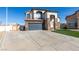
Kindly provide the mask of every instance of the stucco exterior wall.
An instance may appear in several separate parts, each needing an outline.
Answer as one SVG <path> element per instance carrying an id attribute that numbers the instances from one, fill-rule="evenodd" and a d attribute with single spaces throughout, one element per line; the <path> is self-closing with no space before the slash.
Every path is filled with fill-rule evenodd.
<path id="1" fill-rule="evenodd" d="M 0 26 L 0 31 L 11 31 L 12 30 L 12 26 Z"/>
<path id="2" fill-rule="evenodd" d="M 18 31 L 19 30 L 19 26 L 7 25 L 5 26 L 0 26 L 0 31 Z"/>

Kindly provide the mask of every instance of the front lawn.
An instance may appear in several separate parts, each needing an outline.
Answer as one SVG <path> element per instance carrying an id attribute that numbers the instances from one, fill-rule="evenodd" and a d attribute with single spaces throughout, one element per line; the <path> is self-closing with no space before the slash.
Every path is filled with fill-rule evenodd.
<path id="1" fill-rule="evenodd" d="M 79 32 L 77 31 L 73 31 L 66 29 L 62 29 L 60 30 L 56 30 L 53 32 L 60 33 L 66 35 L 77 37 L 79 37 Z"/>

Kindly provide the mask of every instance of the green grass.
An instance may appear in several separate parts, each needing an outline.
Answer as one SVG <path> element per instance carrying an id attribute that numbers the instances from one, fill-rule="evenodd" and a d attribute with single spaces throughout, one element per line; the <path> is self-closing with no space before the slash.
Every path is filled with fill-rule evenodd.
<path id="1" fill-rule="evenodd" d="M 79 32 L 77 31 L 73 31 L 66 29 L 63 29 L 59 30 L 55 30 L 54 32 L 62 34 L 71 36 L 76 37 L 78 37 L 79 39 Z"/>

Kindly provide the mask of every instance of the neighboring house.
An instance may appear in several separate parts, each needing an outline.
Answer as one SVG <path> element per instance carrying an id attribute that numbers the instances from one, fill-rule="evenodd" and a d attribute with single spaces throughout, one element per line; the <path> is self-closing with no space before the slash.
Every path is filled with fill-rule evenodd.
<path id="1" fill-rule="evenodd" d="M 0 25 L 0 33 L 2 31 L 6 31 L 6 29 L 5 25 Z"/>
<path id="2" fill-rule="evenodd" d="M 67 27 L 71 29 L 79 29 L 79 10 L 77 11 L 73 14 L 69 16 L 66 17 Z"/>
<path id="3" fill-rule="evenodd" d="M 60 29 L 60 18 L 58 17 L 58 13 L 56 11 L 52 11 L 41 9 L 33 9 L 27 12 L 25 12 L 26 16 L 25 23 L 25 29 L 28 30 L 49 30 Z"/>
<path id="4" fill-rule="evenodd" d="M 11 23 L 12 29 L 11 31 L 18 31 L 20 26 L 19 24 L 15 23 L 13 23 L 12 25 Z"/>
<path id="5" fill-rule="evenodd" d="M 0 31 L 18 31 L 19 29 L 19 25 L 17 24 L 11 24 L 9 25 L 0 25 Z"/>
<path id="6" fill-rule="evenodd" d="M 0 25 L 0 31 L 8 31 L 12 30 L 12 26 L 8 25 Z"/>

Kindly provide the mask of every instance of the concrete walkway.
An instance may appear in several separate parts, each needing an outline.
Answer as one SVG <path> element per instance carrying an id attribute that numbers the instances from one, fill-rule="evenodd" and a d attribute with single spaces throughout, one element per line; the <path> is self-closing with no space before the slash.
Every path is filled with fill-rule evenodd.
<path id="1" fill-rule="evenodd" d="M 4 37 L 0 42 L 0 50 L 5 50 L 12 51 L 16 50 L 14 51 L 79 51 L 79 38 L 77 38 L 73 37 L 60 34 L 52 32 L 46 31 L 28 31 L 24 32 L 6 32 L 6 35 L 5 33 Z"/>

